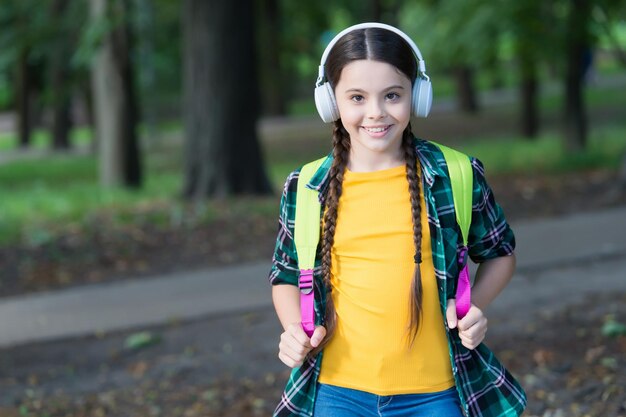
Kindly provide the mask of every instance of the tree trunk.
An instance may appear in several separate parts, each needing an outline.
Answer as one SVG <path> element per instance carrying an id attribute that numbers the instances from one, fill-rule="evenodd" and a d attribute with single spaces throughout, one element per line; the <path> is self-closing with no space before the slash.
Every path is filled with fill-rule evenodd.
<path id="1" fill-rule="evenodd" d="M 537 105 L 538 97 L 537 92 L 538 88 L 537 73 L 537 68 L 536 61 L 532 54 L 532 50 L 525 49 L 521 45 L 518 52 L 521 75 L 520 89 L 521 101 L 521 131 L 524 136 L 528 138 L 533 138 L 537 136 L 539 128 L 538 106 Z"/>
<path id="2" fill-rule="evenodd" d="M 57 31 L 55 34 L 54 49 L 50 64 L 51 78 L 51 82 L 53 94 L 52 101 L 52 145 L 54 149 L 70 149 L 70 144 L 69 138 L 71 127 L 70 105 L 71 103 L 68 81 L 70 74 L 68 67 L 71 53 L 66 35 L 61 20 L 64 13 L 67 7 L 67 0 L 56 0 L 52 2 L 51 13 L 52 20 Z"/>
<path id="3" fill-rule="evenodd" d="M 32 126 L 32 121 L 30 111 L 31 107 L 30 100 L 30 92 L 31 88 L 30 71 L 28 63 L 28 49 L 22 49 L 19 54 L 17 70 L 17 101 L 17 127 L 20 147 L 25 148 L 29 146 Z"/>
<path id="4" fill-rule="evenodd" d="M 569 19 L 566 40 L 567 63 L 565 82 L 565 140 L 568 150 L 575 152 L 585 149 L 587 142 L 588 129 L 587 118 L 584 100 L 583 81 L 583 69 L 584 55 L 590 46 L 589 22 L 591 7 L 589 0 L 572 0 L 570 4 Z"/>
<path id="5" fill-rule="evenodd" d="M 94 112 L 99 151 L 100 183 L 105 186 L 117 186 L 140 187 L 142 178 L 137 129 L 138 115 L 131 56 L 131 37 L 128 23 L 129 9 L 128 0 L 91 0 L 91 10 L 94 20 L 105 18 L 117 24 L 105 35 L 101 47 L 93 63 L 92 78 L 94 97 Z"/>
<path id="6" fill-rule="evenodd" d="M 91 88 L 87 79 L 86 83 L 81 82 L 79 89 L 84 108 L 85 118 L 86 124 L 91 128 L 92 136 L 90 148 L 93 153 L 97 154 L 99 144 L 95 113 L 94 94 L 95 88 Z"/>
<path id="7" fill-rule="evenodd" d="M 55 103 L 52 115 L 53 118 L 52 123 L 52 145 L 54 149 L 62 150 L 66 150 L 70 148 L 70 140 L 69 138 L 72 125 L 72 122 L 70 114 L 70 99 L 65 99 L 60 103 Z"/>
<path id="8" fill-rule="evenodd" d="M 185 0 L 183 8 L 184 46 L 184 97 L 183 112 L 185 131 L 185 181 L 183 193 L 188 198 L 216 197 L 221 198 L 235 194 L 266 194 L 272 192 L 264 170 L 261 151 L 256 132 L 256 123 L 258 112 L 258 93 L 254 41 L 254 8 L 251 0 L 239 2 L 215 0 Z"/>
<path id="9" fill-rule="evenodd" d="M 520 87 L 521 87 L 522 110 L 521 119 L 521 129 L 522 135 L 528 138 L 534 138 L 537 136 L 539 129 L 539 120 L 537 106 L 537 97 L 538 85 L 536 73 L 529 74 L 522 78 Z"/>
<path id="10" fill-rule="evenodd" d="M 281 21 L 280 8 L 277 0 L 264 0 L 260 2 L 260 10 L 259 41 L 257 45 L 258 50 L 263 52 L 260 55 L 260 74 L 262 82 L 262 102 L 263 113 L 269 115 L 282 115 L 286 113 L 286 107 L 283 89 L 284 80 L 280 62 L 282 25 Z"/>
<path id="11" fill-rule="evenodd" d="M 489 28 L 489 36 L 492 42 L 487 46 L 486 55 L 484 62 L 485 69 L 489 75 L 490 81 L 490 87 L 493 89 L 500 89 L 505 86 L 505 82 L 500 62 L 498 46 L 500 43 L 500 33 L 494 28 Z"/>
<path id="12" fill-rule="evenodd" d="M 157 141 L 158 135 L 158 101 L 154 100 L 145 100 L 146 92 L 152 92 L 159 87 L 156 73 L 154 43 L 155 33 L 159 28 L 155 19 L 155 7 L 158 7 L 153 0 L 135 0 L 137 18 L 137 22 L 135 36 L 137 42 L 135 47 L 137 59 L 141 64 L 139 71 L 139 78 L 140 82 L 137 87 L 141 117 L 146 133 L 150 140 L 145 144 L 153 146 L 158 145 Z"/>
<path id="13" fill-rule="evenodd" d="M 462 66 L 455 69 L 455 74 L 457 85 L 457 96 L 459 109 L 468 113 L 475 113 L 478 111 L 478 107 L 476 95 L 476 90 L 474 84 L 473 70 L 466 66 Z"/>

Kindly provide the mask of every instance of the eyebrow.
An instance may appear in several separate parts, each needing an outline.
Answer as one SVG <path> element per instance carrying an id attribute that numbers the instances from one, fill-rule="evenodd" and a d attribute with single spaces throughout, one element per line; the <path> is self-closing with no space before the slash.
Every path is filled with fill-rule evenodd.
<path id="1" fill-rule="evenodd" d="M 362 89 L 358 88 L 352 88 L 345 90 L 346 93 L 351 92 L 365 93 L 366 91 Z M 394 89 L 405 89 L 400 85 L 395 85 L 388 87 L 381 91 L 386 91 Z"/>

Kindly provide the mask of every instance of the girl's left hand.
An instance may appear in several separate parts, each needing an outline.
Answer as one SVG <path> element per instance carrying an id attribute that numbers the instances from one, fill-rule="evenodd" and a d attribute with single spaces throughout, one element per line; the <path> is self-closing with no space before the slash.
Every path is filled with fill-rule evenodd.
<path id="1" fill-rule="evenodd" d="M 486 334 L 488 321 L 480 308 L 472 304 L 467 314 L 459 321 L 456 314 L 456 304 L 454 299 L 449 299 L 448 301 L 446 313 L 448 326 L 451 329 L 458 327 L 458 333 L 463 345 L 467 348 L 471 350 L 477 347 L 484 339 Z"/>

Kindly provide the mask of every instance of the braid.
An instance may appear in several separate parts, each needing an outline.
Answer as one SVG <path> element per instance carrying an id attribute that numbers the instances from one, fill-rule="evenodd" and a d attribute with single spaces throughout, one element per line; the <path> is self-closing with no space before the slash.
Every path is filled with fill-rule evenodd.
<path id="1" fill-rule="evenodd" d="M 415 250 L 415 269 L 411 287 L 410 306 L 410 323 L 409 327 L 411 344 L 413 343 L 418 333 L 422 312 L 422 286 L 420 270 L 421 258 L 422 231 L 421 216 L 420 179 L 417 170 L 417 158 L 413 142 L 410 123 L 403 133 L 402 145 L 405 154 L 407 178 L 409 186 L 413 224 L 413 230 Z"/>
<path id="2" fill-rule="evenodd" d="M 331 339 L 336 327 L 336 313 L 334 304 L 331 294 L 332 289 L 331 282 L 331 250 L 334 243 L 334 238 L 337 216 L 338 205 L 342 192 L 343 177 L 349 156 L 350 144 L 349 136 L 340 120 L 335 122 L 333 132 L 333 161 L 329 174 L 330 181 L 328 191 L 325 200 L 325 211 L 323 221 L 322 245 L 321 249 L 323 282 L 326 288 L 326 307 L 324 324 L 326 328 L 327 334 L 322 343 L 310 353 L 314 356 L 323 349 Z"/>

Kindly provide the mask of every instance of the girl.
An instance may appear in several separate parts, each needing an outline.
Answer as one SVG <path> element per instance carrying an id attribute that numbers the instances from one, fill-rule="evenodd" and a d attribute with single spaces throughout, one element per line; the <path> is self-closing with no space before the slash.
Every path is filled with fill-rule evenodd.
<path id="1" fill-rule="evenodd" d="M 328 156 L 306 186 L 319 192 L 323 208 L 322 232 L 314 269 L 316 326 L 310 339 L 301 326 L 299 272 L 294 242 L 294 215 L 299 168 L 288 176 L 281 201 L 279 230 L 270 277 L 274 304 L 283 329 L 279 345 L 279 359 L 293 370 L 275 416 L 441 416 L 520 416 L 527 400 L 521 387 L 482 343 L 488 327 L 483 311 L 511 279 L 515 265 L 514 236 L 485 179 L 483 165 L 473 157 L 472 221 L 468 246 L 470 259 L 480 264 L 472 291 L 472 306 L 464 318 L 457 318 L 454 297 L 460 268 L 458 261 L 462 244 L 455 214 L 446 162 L 437 146 L 413 136 L 410 124 L 411 113 L 425 117 L 430 107 L 430 86 L 419 50 L 405 34 L 388 25 L 369 23 L 348 28 L 331 41 L 322 58 L 315 101 L 325 122 L 334 121 L 332 154 Z"/>

